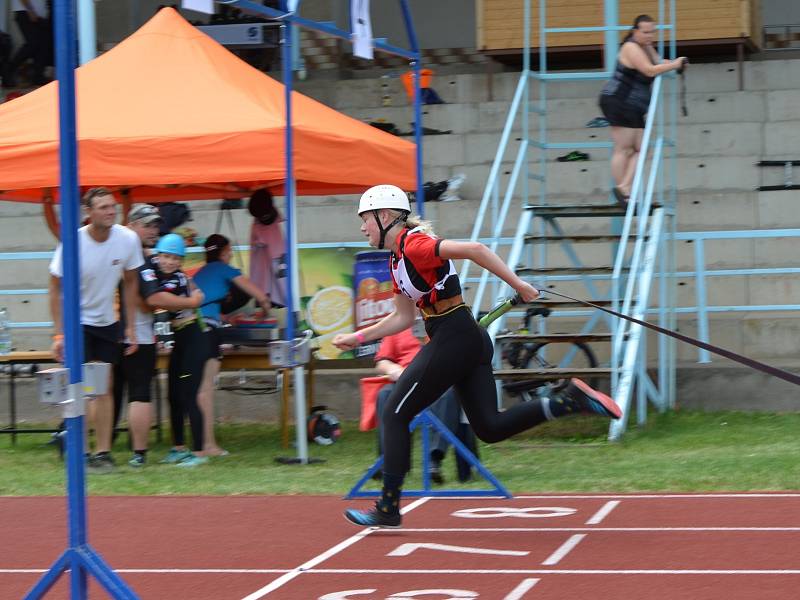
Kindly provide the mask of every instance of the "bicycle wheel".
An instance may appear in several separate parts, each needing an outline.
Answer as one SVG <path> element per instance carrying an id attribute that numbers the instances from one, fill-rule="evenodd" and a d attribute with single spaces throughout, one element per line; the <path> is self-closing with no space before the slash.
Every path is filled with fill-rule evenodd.
<path id="1" fill-rule="evenodd" d="M 590 347 L 582 342 L 573 342 L 569 344 L 542 342 L 527 346 L 521 358 L 521 368 L 555 368 L 561 366 L 568 368 L 595 368 L 599 365 L 596 358 Z M 548 393 L 552 390 L 561 388 L 566 384 L 567 380 L 557 380 L 548 382 L 540 386 L 539 393 Z M 599 382 L 597 377 L 583 378 L 591 387 L 596 388 Z"/>

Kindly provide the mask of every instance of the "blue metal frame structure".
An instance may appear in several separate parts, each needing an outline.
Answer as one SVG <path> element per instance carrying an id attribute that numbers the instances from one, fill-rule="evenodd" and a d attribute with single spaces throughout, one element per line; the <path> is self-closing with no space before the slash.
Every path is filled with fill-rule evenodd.
<path id="1" fill-rule="evenodd" d="M 84 447 L 84 404 L 82 380 L 83 351 L 80 324 L 80 299 L 78 242 L 76 233 L 79 225 L 78 151 L 76 135 L 75 71 L 75 16 L 74 3 L 70 0 L 55 0 L 53 4 L 57 75 L 59 84 L 60 172 L 60 189 L 62 201 L 61 235 L 63 242 L 63 314 L 65 341 L 66 367 L 69 371 L 70 397 L 64 404 L 64 414 L 67 432 L 67 485 L 69 546 L 26 596 L 26 600 L 41 599 L 65 571 L 70 570 L 70 589 L 72 598 L 82 600 L 87 597 L 88 575 L 92 575 L 114 599 L 135 600 L 137 596 L 88 543 L 86 532 L 86 517 Z"/>
<path id="2" fill-rule="evenodd" d="M 539 70 L 532 72 L 530 61 L 531 1 L 525 0 L 523 25 L 524 41 L 522 70 L 473 228 L 471 239 L 479 239 L 488 215 L 491 210 L 490 230 L 498 239 L 516 193 L 521 196 L 523 208 L 507 259 L 509 265 L 530 264 L 540 268 L 548 265 L 546 244 L 525 254 L 527 236 L 532 230 L 544 237 L 550 227 L 557 236 L 564 234 L 554 218 L 536 220 L 536 211 L 528 209 L 531 182 L 537 182 L 539 205 L 548 205 L 548 150 L 587 148 L 612 149 L 611 142 L 570 142 L 550 141 L 548 134 L 548 84 L 553 82 L 604 81 L 610 77 L 615 66 L 619 32 L 630 28 L 618 24 L 618 0 L 604 0 L 604 27 L 547 27 L 547 1 L 539 0 Z M 671 160 L 675 157 L 675 124 L 677 112 L 675 75 L 657 77 L 654 87 L 648 120 L 626 217 L 614 226 L 622 235 L 613 252 L 614 268 L 611 278 L 582 275 L 578 278 L 591 298 L 603 298 L 595 284 L 604 280 L 609 286 L 609 295 L 614 307 L 647 313 L 649 285 L 655 266 L 655 256 L 660 258 L 659 322 L 664 326 L 674 326 L 674 297 L 667 282 L 674 267 L 672 244 L 665 244 L 675 227 L 676 187 L 675 160 L 664 161 L 664 149 L 672 148 Z M 647 376 L 644 353 L 639 346 L 639 331 L 629 330 L 609 316 L 587 313 L 591 316 L 580 333 L 589 333 L 602 318 L 614 333 L 612 352 L 612 393 L 628 415 L 628 399 L 634 375 L 640 383 L 639 392 L 645 391 L 659 408 L 674 404 L 674 343 L 664 340 L 659 361 L 659 388 L 652 384 Z M 604 66 L 602 70 L 581 72 L 548 72 L 547 35 L 571 32 L 605 32 Z M 664 32 L 670 32 L 669 55 L 675 57 L 675 0 L 659 0 L 659 52 L 665 54 Z M 480 276 L 472 304 L 475 315 L 481 310 L 489 281 L 493 284 L 493 301 L 506 293 L 504 283 L 484 271 Z M 569 241 L 564 241 L 561 246 L 574 267 L 584 267 Z M 515 155 L 508 145 L 515 123 L 520 123 L 522 132 Z M 625 423 L 623 419 L 612 424 L 608 438 L 617 439 L 624 431 Z M 513 160 L 514 164 L 503 189 L 500 175 L 502 164 Z M 532 139 L 529 112 L 538 114 L 538 139 Z M 665 78 L 672 83 L 669 109 L 665 110 L 666 101 L 662 99 Z M 655 193 L 666 214 L 648 214 Z M 635 362 L 621 360 L 621 340 L 626 340 L 626 357 L 636 347 Z M 564 278 L 543 275 L 535 283 L 543 291 L 549 282 Z M 531 150 L 538 151 L 538 170 L 529 171 Z M 504 323 L 500 318 L 488 328 L 492 339 Z M 468 282 L 470 265 L 467 261 L 460 272 L 462 281 Z M 531 101 L 531 79 L 538 84 L 538 100 Z M 670 162 L 669 187 L 665 187 L 665 162 Z M 628 237 L 635 240 L 633 253 L 629 256 Z M 633 216 L 639 214 L 636 230 L 632 233 Z M 669 18 L 665 12 L 665 1 L 670 3 Z M 665 136 L 665 124 L 668 120 L 671 126 Z M 626 385 L 621 388 L 617 385 L 621 377 Z M 490 245 L 494 251 L 499 244 L 497 240 Z M 651 230 L 656 223 L 658 232 Z"/>

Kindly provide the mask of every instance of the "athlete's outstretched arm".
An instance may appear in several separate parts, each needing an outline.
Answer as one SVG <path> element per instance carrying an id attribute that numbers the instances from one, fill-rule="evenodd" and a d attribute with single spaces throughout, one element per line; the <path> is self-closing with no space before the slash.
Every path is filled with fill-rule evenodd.
<path id="1" fill-rule="evenodd" d="M 483 244 L 476 242 L 462 242 L 450 240 L 442 240 L 439 246 L 439 256 L 444 259 L 459 260 L 467 259 L 488 270 L 500 278 L 521 295 L 523 302 L 530 302 L 539 297 L 539 291 L 516 275 L 503 261 L 500 257 Z"/>
<path id="2" fill-rule="evenodd" d="M 394 300 L 395 306 L 394 311 L 377 323 L 361 330 L 356 334 L 340 334 L 334 337 L 332 343 L 341 350 L 348 350 L 356 348 L 362 343 L 382 338 L 399 332 L 412 326 L 416 318 L 416 308 L 414 302 L 409 298 L 401 294 L 394 294 Z"/>

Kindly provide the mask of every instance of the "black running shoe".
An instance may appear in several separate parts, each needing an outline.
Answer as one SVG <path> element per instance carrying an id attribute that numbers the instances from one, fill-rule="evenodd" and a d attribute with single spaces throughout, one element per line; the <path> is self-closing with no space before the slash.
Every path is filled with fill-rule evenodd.
<path id="1" fill-rule="evenodd" d="M 623 415 L 620 408 L 611 397 L 593 388 L 578 378 L 572 378 L 569 383 L 558 396 L 557 402 L 562 405 L 565 413 L 575 413 L 580 412 L 598 414 L 602 416 L 618 419 Z"/>
<path id="2" fill-rule="evenodd" d="M 377 508 L 377 502 L 375 507 L 367 511 L 363 511 L 352 509 L 345 510 L 344 517 L 350 522 L 356 525 L 364 527 L 391 528 L 397 528 L 401 527 L 401 516 L 399 512 L 395 513 L 386 513 Z"/>
<path id="3" fill-rule="evenodd" d="M 441 467 L 441 463 L 435 460 L 431 460 L 428 472 L 431 480 L 436 484 L 441 485 L 444 483 L 444 479 Z"/>
<path id="4" fill-rule="evenodd" d="M 110 454 L 106 453 L 101 454 L 95 454 L 89 457 L 87 467 L 87 472 L 95 474 L 107 474 L 113 472 L 115 468 L 114 462 Z"/>

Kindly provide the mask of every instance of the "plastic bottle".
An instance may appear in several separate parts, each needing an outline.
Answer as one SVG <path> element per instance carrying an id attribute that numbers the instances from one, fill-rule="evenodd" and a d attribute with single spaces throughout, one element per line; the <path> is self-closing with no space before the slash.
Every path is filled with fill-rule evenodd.
<path id="1" fill-rule="evenodd" d="M 12 348 L 12 344 L 10 323 L 9 314 L 7 308 L 3 307 L 0 310 L 0 355 L 6 355 L 10 353 Z"/>

